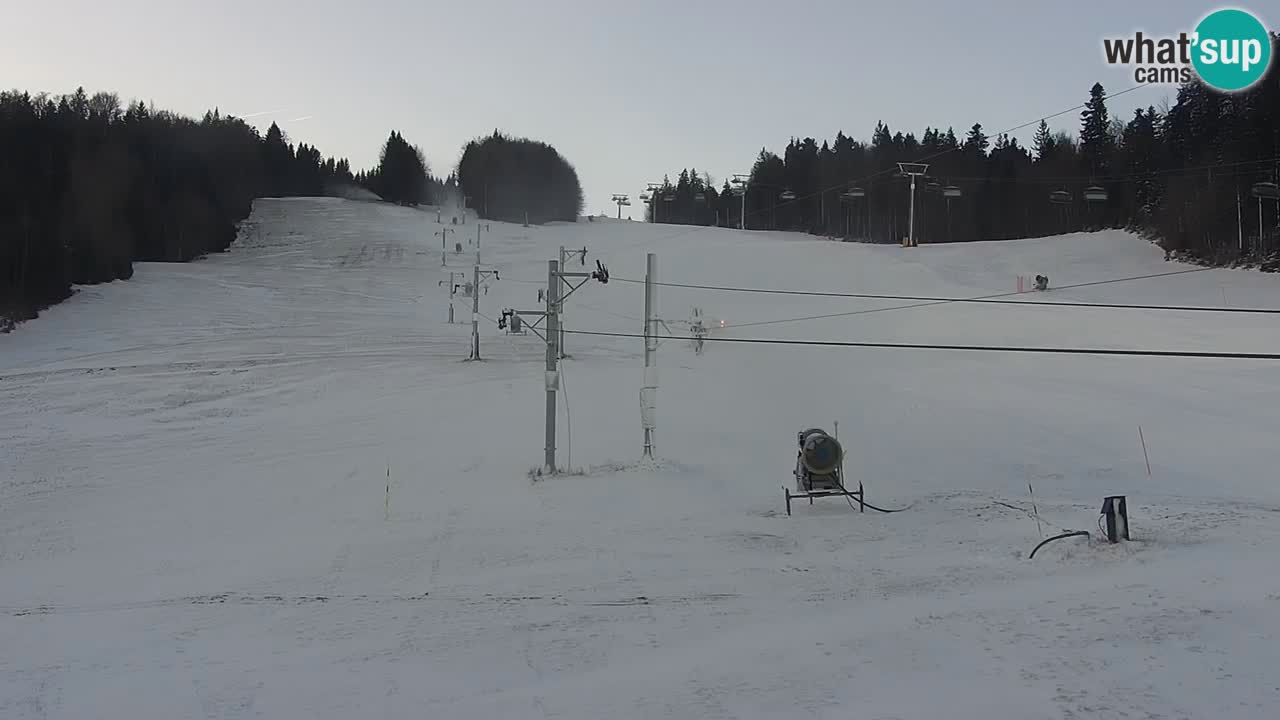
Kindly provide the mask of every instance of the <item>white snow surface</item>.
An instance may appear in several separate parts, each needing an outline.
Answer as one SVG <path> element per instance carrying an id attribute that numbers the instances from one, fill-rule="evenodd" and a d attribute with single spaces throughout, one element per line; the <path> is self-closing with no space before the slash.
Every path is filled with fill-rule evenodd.
<path id="1" fill-rule="evenodd" d="M 679 339 L 658 349 L 657 462 L 641 462 L 642 340 L 569 334 L 559 411 L 559 461 L 583 472 L 530 480 L 543 455 L 544 349 L 536 336 L 505 336 L 492 321 L 504 307 L 532 309 L 558 247 L 586 248 L 613 273 L 607 286 L 590 281 L 565 302 L 568 329 L 640 334 L 646 251 L 657 253 L 660 282 L 968 297 L 1014 291 L 1017 275 L 1047 274 L 1055 286 L 1184 270 L 1142 239 L 1120 232 L 911 248 L 849 244 L 796 235 L 602 221 L 531 227 L 490 222 L 481 259 L 502 274 L 481 297 L 483 363 L 466 363 L 471 299 L 455 297 L 456 324 L 448 325 L 435 211 L 333 199 L 260 200 L 231 251 L 189 264 L 140 264 L 132 280 L 85 288 L 0 341 L 0 718 L 985 718 L 1272 718 L 1280 704 L 1280 487 L 1274 410 L 1280 405 L 1280 369 L 1274 361 L 1045 355 L 721 343 L 727 337 L 1078 347 L 1280 352 L 1275 315 L 946 304 L 753 326 L 749 323 L 886 308 L 911 302 L 752 294 L 659 287 L 657 310 L 676 335 L 698 305 L 712 328 L 703 355 Z M 1207 270 L 1026 296 L 1049 300 L 1280 308 L 1280 280 L 1250 271 Z M 782 509 L 801 430 L 838 424 L 849 480 L 864 482 L 869 502 L 907 512 L 858 514 L 838 497 Z M 1111 493 L 1128 496 L 1133 541 L 1112 546 L 1097 539 L 1100 504 Z M 448 270 L 471 273 L 475 219 L 448 235 Z M 1041 538 L 1075 528 L 1095 535 L 1054 542 L 1026 558 Z"/>

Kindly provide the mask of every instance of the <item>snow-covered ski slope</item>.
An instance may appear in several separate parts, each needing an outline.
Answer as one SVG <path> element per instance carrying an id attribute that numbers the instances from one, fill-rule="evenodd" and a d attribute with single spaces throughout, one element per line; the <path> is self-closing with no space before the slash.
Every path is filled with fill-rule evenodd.
<path id="1" fill-rule="evenodd" d="M 639 465 L 642 340 L 569 334 L 560 411 L 560 458 L 586 474 L 529 480 L 543 455 L 543 348 L 536 336 L 510 337 L 482 321 L 483 364 L 466 363 L 470 299 L 456 298 L 457 324 L 448 325 L 436 212 L 338 200 L 262 200 L 230 252 L 188 265 L 141 264 L 132 280 L 87 288 L 0 341 L 0 718 L 33 718 L 1119 718 L 1271 718 L 1280 703 L 1280 487 L 1275 417 L 1280 366 L 1267 361 L 1046 355 L 716 343 L 718 337 L 1280 352 L 1276 316 L 956 304 L 881 310 L 909 302 L 658 289 L 658 312 L 677 335 L 694 306 L 726 324 L 697 356 L 684 340 L 661 344 L 656 465 Z M 1146 242 L 1121 232 L 910 249 L 838 243 L 792 235 L 598 221 L 537 227 L 490 223 L 482 261 L 501 270 L 480 304 L 489 319 L 506 307 L 535 308 L 557 247 L 586 248 L 612 270 L 610 284 L 588 283 L 565 303 L 570 330 L 640 333 L 645 252 L 656 252 L 661 282 L 850 292 L 971 297 L 1015 290 L 1017 275 L 1047 274 L 1056 286 L 1183 270 Z M 1249 271 L 1214 270 L 1033 294 L 1034 299 L 1280 308 L 1280 281 Z M 913 506 L 899 515 L 857 514 L 838 498 L 782 512 L 800 430 L 838 422 L 849 474 L 879 506 Z M 1093 530 L 1105 495 L 1128 495 L 1134 541 L 1117 547 L 1072 538 L 1026 555 L 1041 538 L 1068 529 Z M 475 224 L 448 235 L 450 269 L 470 273 Z"/>

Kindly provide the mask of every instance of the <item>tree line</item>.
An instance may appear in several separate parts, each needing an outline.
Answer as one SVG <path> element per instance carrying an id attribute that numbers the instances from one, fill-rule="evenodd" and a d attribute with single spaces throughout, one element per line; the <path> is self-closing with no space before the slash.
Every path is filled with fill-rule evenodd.
<path id="1" fill-rule="evenodd" d="M 442 182 L 430 175 L 423 151 L 418 147 L 409 144 L 398 131 L 392 131 L 380 152 L 378 165 L 372 170 L 359 173 L 355 178 L 355 182 L 387 201 L 410 206 L 433 203 L 441 194 Z"/>
<path id="2" fill-rule="evenodd" d="M 1032 237 L 1106 228 L 1126 228 L 1159 240 L 1164 249 L 1214 263 L 1251 262 L 1280 254 L 1280 201 L 1263 198 L 1259 217 L 1259 183 L 1277 183 L 1280 170 L 1280 62 L 1273 62 L 1266 76 L 1247 91 L 1224 95 L 1196 81 L 1179 86 L 1176 103 L 1164 109 L 1142 108 L 1125 120 L 1111 117 L 1104 87 L 1095 83 L 1080 117 L 1078 135 L 1053 130 L 1042 120 L 1029 148 L 1003 133 L 993 138 L 976 122 L 961 137 L 952 129 L 927 127 L 920 137 L 878 124 L 868 144 L 839 133 L 832 142 L 792 138 L 780 156 L 762 148 L 745 182 L 714 184 L 691 169 L 647 192 L 646 219 L 659 222 L 800 231 L 872 242 L 896 243 L 909 233 L 911 178 L 901 173 L 897 163 L 929 163 L 926 173 L 916 178 L 914 236 L 923 243 Z M 1280 53 L 1280 35 L 1273 35 L 1273 56 Z"/>
<path id="3" fill-rule="evenodd" d="M 420 153 L 393 131 L 374 170 L 354 176 L 346 159 L 325 158 L 315 146 L 291 143 L 274 123 L 264 135 L 241 119 L 212 110 L 196 120 L 134 101 L 124 108 L 115 93 L 87 94 L 83 88 L 63 96 L 12 91 L 0 93 L 0 220 L 0 331 L 69 296 L 73 284 L 88 284 L 132 277 L 133 261 L 187 261 L 209 252 L 223 251 L 236 239 L 238 223 L 249 215 L 255 197 L 334 195 L 360 184 L 395 202 L 430 202 L 433 188 L 443 184 L 429 177 Z"/>
<path id="4" fill-rule="evenodd" d="M 576 170 L 554 147 L 546 143 L 525 138 L 514 138 L 495 130 L 492 135 L 471 141 L 465 146 L 458 167 L 456 179 L 461 191 L 469 198 L 469 205 L 483 218 L 502 221 L 540 224 L 555 221 L 575 222 L 583 208 L 583 196 Z"/>

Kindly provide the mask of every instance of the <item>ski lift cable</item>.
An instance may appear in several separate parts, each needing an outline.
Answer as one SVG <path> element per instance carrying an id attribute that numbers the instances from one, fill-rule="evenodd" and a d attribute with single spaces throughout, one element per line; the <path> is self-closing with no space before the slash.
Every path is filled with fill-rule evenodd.
<path id="1" fill-rule="evenodd" d="M 1254 165 L 1266 166 L 1280 161 L 1280 156 L 1271 158 L 1234 162 L 1225 162 L 1194 166 L 1135 172 L 1117 175 L 1101 176 L 1080 175 L 1076 176 L 1005 178 L 997 176 L 986 177 L 956 176 L 947 175 L 943 177 L 949 182 L 979 182 L 1001 184 L 1048 184 L 1087 183 L 1098 184 L 1135 183 L 1152 177 L 1168 175 L 1192 174 L 1208 170 L 1238 168 Z M 1257 171 L 1230 173 L 1223 177 L 1242 177 Z"/>

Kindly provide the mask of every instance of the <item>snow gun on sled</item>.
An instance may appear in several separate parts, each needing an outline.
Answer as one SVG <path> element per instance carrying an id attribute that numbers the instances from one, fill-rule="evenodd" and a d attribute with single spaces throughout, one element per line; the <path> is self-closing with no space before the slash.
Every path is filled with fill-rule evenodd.
<path id="1" fill-rule="evenodd" d="M 799 448 L 794 472 L 795 480 L 795 493 L 784 486 L 787 515 L 791 516 L 791 502 L 793 498 L 809 498 L 811 506 L 816 497 L 845 496 L 851 504 L 857 500 L 859 512 L 865 512 L 864 493 L 862 482 L 853 492 L 845 487 L 843 473 L 843 450 L 837 438 L 820 429 L 812 428 L 797 433 Z"/>

